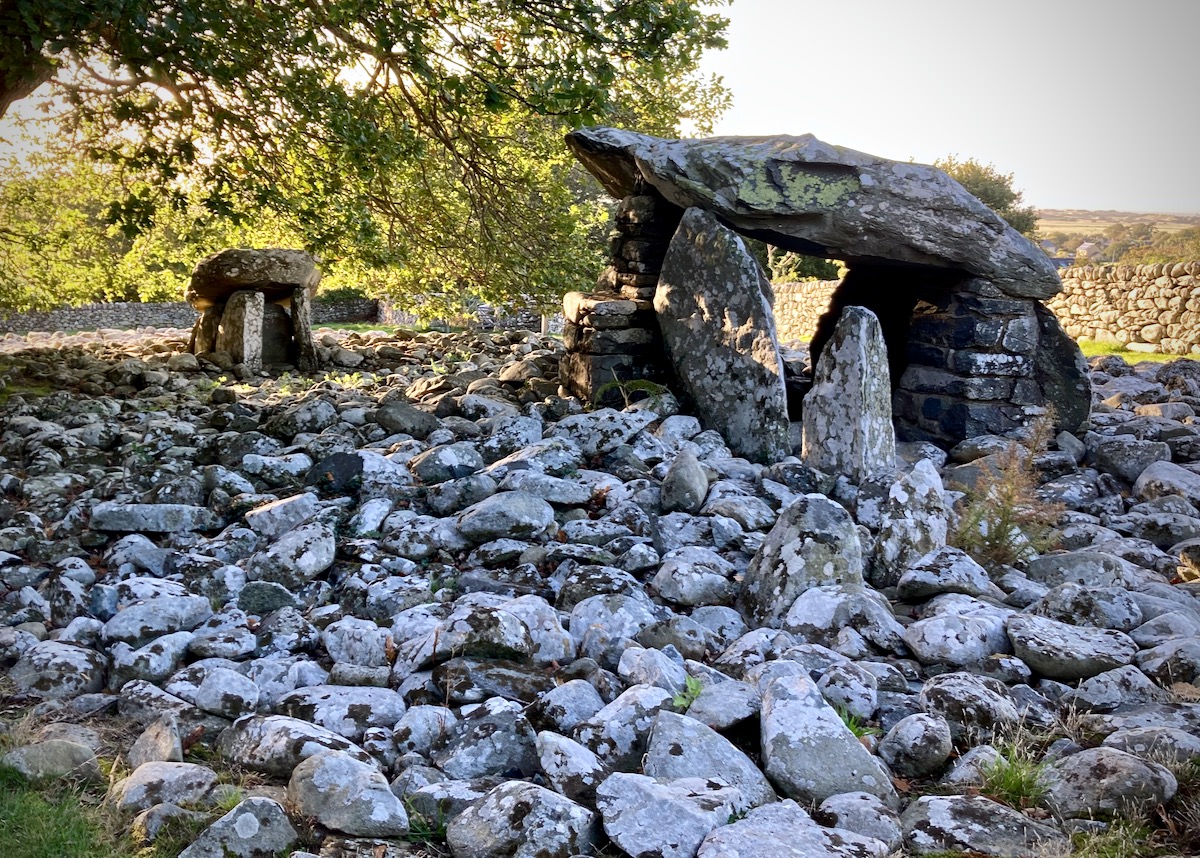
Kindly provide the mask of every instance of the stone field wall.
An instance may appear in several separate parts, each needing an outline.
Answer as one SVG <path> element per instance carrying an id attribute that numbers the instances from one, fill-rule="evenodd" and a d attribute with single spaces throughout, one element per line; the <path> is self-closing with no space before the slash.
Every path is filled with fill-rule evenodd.
<path id="1" fill-rule="evenodd" d="M 1063 291 L 1045 303 L 1058 316 L 1068 336 L 1123 344 L 1132 351 L 1174 354 L 1200 353 L 1200 261 L 1157 264 L 1086 266 L 1066 269 L 1062 273 Z"/>
<path id="2" fill-rule="evenodd" d="M 840 281 L 806 281 L 773 285 L 774 297 L 773 312 L 779 341 L 783 343 L 796 340 L 808 340 L 813 336 L 819 316 L 828 308 L 834 292 Z"/>
<path id="3" fill-rule="evenodd" d="M 44 312 L 17 313 L 7 316 L 0 316 L 0 333 L 36 331 L 58 331 L 93 330 L 105 328 L 128 329 L 147 327 L 162 328 L 191 328 L 199 314 L 186 302 L 145 303 L 115 302 L 62 308 Z M 377 321 L 378 302 L 369 299 L 329 302 L 318 300 L 313 303 L 313 323 L 320 324 L 343 322 Z"/>

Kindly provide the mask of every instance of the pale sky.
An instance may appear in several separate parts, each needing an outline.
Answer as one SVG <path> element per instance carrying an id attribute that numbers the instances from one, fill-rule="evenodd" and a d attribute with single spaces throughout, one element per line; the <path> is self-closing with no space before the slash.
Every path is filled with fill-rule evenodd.
<path id="1" fill-rule="evenodd" d="M 927 162 L 949 154 L 974 158 L 1011 174 L 1026 203 L 1045 208 L 1112 209 L 1142 212 L 1200 213 L 1200 0 L 1139 0 L 1135 2 L 1059 0 L 736 0 L 720 12 L 730 19 L 727 50 L 708 54 L 701 68 L 722 75 L 733 94 L 733 106 L 715 128 L 719 135 L 812 134 L 827 142 L 894 159 Z"/>

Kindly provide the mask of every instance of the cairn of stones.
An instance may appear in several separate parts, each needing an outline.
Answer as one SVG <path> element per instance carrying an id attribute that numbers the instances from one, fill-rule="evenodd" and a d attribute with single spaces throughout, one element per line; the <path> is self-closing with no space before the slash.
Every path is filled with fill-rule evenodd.
<path id="1" fill-rule="evenodd" d="M 1050 412 L 1061 430 L 1078 431 L 1091 409 L 1086 367 L 1078 348 L 1042 303 L 1062 289 L 1058 274 L 1040 250 L 944 173 L 932 167 L 895 162 L 824 143 L 811 136 L 669 140 L 608 128 L 587 128 L 571 133 L 566 140 L 578 158 L 622 204 L 611 267 L 601 277 L 597 301 L 615 298 L 614 288 L 650 291 L 649 273 L 629 267 L 633 261 L 663 259 L 652 301 L 664 348 L 645 343 L 603 363 L 593 337 L 571 333 L 561 371 L 565 388 L 586 400 L 613 374 L 672 377 L 703 423 L 729 435 L 737 453 L 759 461 L 781 435 L 796 437 L 788 422 L 799 409 L 789 383 L 774 331 L 771 287 L 743 247 L 737 252 L 726 233 L 757 238 L 789 251 L 843 260 L 850 267 L 818 325 L 810 349 L 814 367 L 845 307 L 861 305 L 877 315 L 887 350 L 897 434 L 902 440 L 930 441 L 947 448 L 974 434 L 1014 432 Z M 682 226 L 669 238 L 660 231 L 634 233 L 630 215 L 645 207 L 652 187 L 655 218 L 663 226 L 678 219 Z M 570 324 L 602 318 L 595 303 L 573 292 L 564 303 Z M 730 408 L 748 408 L 768 414 L 760 437 L 746 438 Z M 710 215 L 711 225 L 701 231 L 683 212 L 693 209 Z M 760 369 L 746 371 L 746 358 Z"/>
<path id="2" fill-rule="evenodd" d="M 311 371 L 317 368 L 317 358 L 312 336 L 311 302 L 321 277 L 312 256 L 302 251 L 285 249 L 225 249 L 201 259 L 193 271 L 185 299 L 201 314 L 193 329 L 188 351 L 196 355 L 225 354 L 231 366 L 245 375 L 259 373 L 266 367 L 298 366 L 301 371 Z"/>

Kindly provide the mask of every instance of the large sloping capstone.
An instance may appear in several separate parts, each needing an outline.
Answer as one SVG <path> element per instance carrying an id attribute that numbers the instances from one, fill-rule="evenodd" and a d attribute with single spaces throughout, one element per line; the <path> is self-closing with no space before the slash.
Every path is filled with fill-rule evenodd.
<path id="1" fill-rule="evenodd" d="M 697 206 L 712 212 L 737 231 L 804 254 L 842 259 L 851 265 L 896 262 L 964 271 L 990 280 L 1009 296 L 1045 299 L 1058 293 L 1062 285 L 1046 254 L 946 174 L 931 166 L 891 161 L 822 142 L 811 135 L 670 140 L 604 127 L 580 129 L 567 135 L 567 144 L 617 199 L 631 194 L 638 176 L 651 184 L 669 201 L 683 208 Z"/>
<path id="2" fill-rule="evenodd" d="M 686 211 L 664 259 L 654 303 L 665 347 L 684 392 L 693 400 L 698 415 L 706 425 L 721 432 L 734 452 L 754 461 L 770 462 L 789 454 L 786 389 L 771 308 L 770 285 L 740 238 L 709 213 L 693 207 Z"/>
<path id="3" fill-rule="evenodd" d="M 887 350 L 876 314 L 862 307 L 850 306 L 845 308 L 815 368 L 813 386 L 806 398 L 803 417 L 804 431 L 802 457 L 808 465 L 829 473 L 845 475 L 854 483 L 895 466 L 895 433 L 892 422 L 892 397 Z"/>
<path id="4" fill-rule="evenodd" d="M 229 248 L 212 254 L 199 261 L 193 271 L 185 298 L 196 310 L 204 310 L 227 301 L 235 292 L 248 290 L 262 292 L 267 301 L 290 300 L 297 288 L 305 289 L 310 295 L 314 294 L 321 276 L 311 255 L 299 250 L 272 248 L 259 249 Z"/>

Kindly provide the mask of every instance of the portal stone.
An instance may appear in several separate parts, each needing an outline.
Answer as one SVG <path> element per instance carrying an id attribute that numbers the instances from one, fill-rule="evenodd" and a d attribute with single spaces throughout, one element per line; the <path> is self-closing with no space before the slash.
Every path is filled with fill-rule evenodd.
<path id="1" fill-rule="evenodd" d="M 740 238 L 707 212 L 694 208 L 686 211 L 664 259 L 654 303 L 667 354 L 682 390 L 694 403 L 697 415 L 706 426 L 720 431 L 735 454 L 757 462 L 774 462 L 790 453 L 786 387 L 772 313 L 770 284 Z"/>
<path id="2" fill-rule="evenodd" d="M 253 373 L 262 369 L 263 326 L 265 301 L 263 293 L 254 291 L 241 291 L 233 294 L 228 301 L 223 312 L 215 350 L 229 353 L 235 363 L 244 363 Z"/>
<path id="3" fill-rule="evenodd" d="M 805 400 L 802 458 L 809 466 L 828 473 L 844 475 L 857 485 L 873 474 L 893 468 L 895 461 L 895 433 L 892 422 L 891 387 L 887 351 L 877 316 L 865 308 L 850 306 L 845 309 L 817 363 L 812 389 Z"/>

